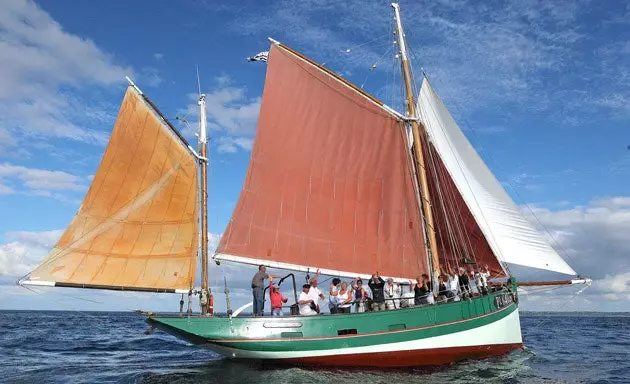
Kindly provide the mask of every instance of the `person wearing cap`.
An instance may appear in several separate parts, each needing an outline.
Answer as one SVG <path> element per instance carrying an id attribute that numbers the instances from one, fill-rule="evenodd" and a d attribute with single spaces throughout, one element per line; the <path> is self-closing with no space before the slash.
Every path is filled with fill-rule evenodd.
<path id="1" fill-rule="evenodd" d="M 273 279 L 270 279 L 269 293 L 271 305 L 271 312 L 272 316 L 282 316 L 283 314 L 282 307 L 282 303 L 285 303 L 289 300 L 281 294 L 279 290 L 279 286 L 273 283 Z"/>
<path id="2" fill-rule="evenodd" d="M 309 292 L 311 288 L 310 284 L 304 284 L 303 289 L 298 298 L 299 314 L 302 315 L 309 316 L 313 315 L 317 315 L 316 310 L 312 308 L 316 305 L 313 299 L 309 296 Z"/>
<path id="3" fill-rule="evenodd" d="M 400 308 L 400 303 L 399 299 L 401 296 L 401 287 L 394 282 L 393 278 L 387 278 L 387 282 L 384 288 L 386 309 L 389 310 L 396 309 Z"/>
<path id="4" fill-rule="evenodd" d="M 265 279 L 278 278 L 278 276 L 272 275 L 266 273 L 266 268 L 264 265 L 260 265 L 257 273 L 253 277 L 251 282 L 251 286 L 253 295 L 253 316 L 263 316 L 264 295 Z"/>

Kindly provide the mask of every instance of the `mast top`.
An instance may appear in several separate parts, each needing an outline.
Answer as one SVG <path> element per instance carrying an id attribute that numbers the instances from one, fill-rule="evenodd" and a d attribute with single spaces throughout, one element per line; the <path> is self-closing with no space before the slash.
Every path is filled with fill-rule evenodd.
<path id="1" fill-rule="evenodd" d="M 206 94 L 199 94 L 198 104 L 200 107 L 200 123 L 199 138 L 199 142 L 200 146 L 205 146 L 207 142 L 207 124 L 206 119 L 207 121 L 206 114 Z"/>
<path id="2" fill-rule="evenodd" d="M 399 39 L 400 43 L 400 51 L 402 60 L 407 61 L 408 59 L 406 47 L 404 40 L 404 35 L 400 13 L 400 7 L 398 3 L 391 3 L 391 5 L 394 9 L 397 26 L 397 30 L 399 31 L 400 37 Z"/>

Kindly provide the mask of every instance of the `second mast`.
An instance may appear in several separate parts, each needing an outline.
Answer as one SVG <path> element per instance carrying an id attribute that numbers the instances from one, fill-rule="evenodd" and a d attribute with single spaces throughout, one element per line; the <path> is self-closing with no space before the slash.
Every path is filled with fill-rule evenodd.
<path id="1" fill-rule="evenodd" d="M 200 109 L 199 151 L 200 159 L 199 159 L 201 178 L 200 176 L 201 189 L 201 213 L 200 217 L 201 229 L 201 309 L 202 316 L 208 313 L 208 300 L 210 300 L 210 296 L 208 280 L 208 234 L 207 211 L 207 164 L 208 160 L 207 155 L 207 134 L 206 105 L 205 94 L 200 94 L 198 102 Z"/>

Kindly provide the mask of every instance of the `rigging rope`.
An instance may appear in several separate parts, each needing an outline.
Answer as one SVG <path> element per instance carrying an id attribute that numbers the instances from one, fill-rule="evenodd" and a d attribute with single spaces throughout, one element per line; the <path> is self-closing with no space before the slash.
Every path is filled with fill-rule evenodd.
<path id="1" fill-rule="evenodd" d="M 87 317 L 93 318 L 97 316 L 95 316 L 83 311 L 78 310 L 67 305 L 59 300 L 52 300 L 56 303 L 70 311 L 78 313 Z M 64 296 L 85 301 L 94 303 L 98 304 L 102 304 L 104 303 L 92 300 L 79 297 L 72 297 L 74 296 L 60 294 L 59 292 L 49 292 L 55 295 Z M 38 295 L 44 295 L 44 292 L 38 291 L 32 287 L 25 286 L 21 286 L 21 287 Z"/>
<path id="2" fill-rule="evenodd" d="M 389 32 L 388 34 L 382 35 L 380 35 L 373 39 L 363 43 L 352 46 L 349 48 L 340 52 L 345 53 L 349 53 L 353 50 L 357 48 L 361 47 L 374 42 L 383 38 L 383 37 L 387 37 L 389 40 Z"/>
<path id="3" fill-rule="evenodd" d="M 359 88 L 363 89 L 369 77 L 372 75 L 373 71 L 386 55 L 392 50 L 392 46 L 388 46 L 390 47 L 375 61 L 373 65 L 370 69 L 363 82 Z"/>

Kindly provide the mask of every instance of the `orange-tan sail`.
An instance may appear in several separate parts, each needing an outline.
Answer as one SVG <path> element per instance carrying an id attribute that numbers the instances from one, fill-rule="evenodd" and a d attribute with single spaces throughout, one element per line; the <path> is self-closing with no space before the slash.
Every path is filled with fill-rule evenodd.
<path id="1" fill-rule="evenodd" d="M 193 286 L 198 242 L 198 177 L 196 159 L 184 143 L 133 87 L 129 87 L 123 102 L 107 148 L 91 186 L 77 214 L 53 250 L 29 276 L 30 282 L 47 281 L 102 288 L 115 287 L 150 289 L 189 289 Z"/>
<path id="2" fill-rule="evenodd" d="M 216 258 L 255 264 L 260 263 L 300 270 L 320 268 L 326 273 L 352 275 L 379 272 L 384 276 L 405 277 L 427 272 L 427 260 L 417 195 L 412 180 L 412 166 L 408 151 L 404 122 L 370 98 L 308 61 L 281 46 L 273 45 L 269 57 L 267 75 L 255 142 L 244 186 L 232 217 L 221 240 Z"/>

